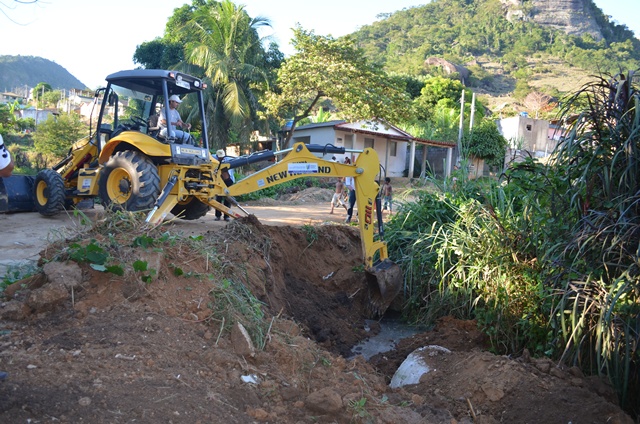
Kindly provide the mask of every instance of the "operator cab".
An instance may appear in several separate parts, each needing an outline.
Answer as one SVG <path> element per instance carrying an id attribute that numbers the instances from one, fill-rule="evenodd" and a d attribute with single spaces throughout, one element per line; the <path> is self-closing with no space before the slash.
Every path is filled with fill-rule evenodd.
<path id="1" fill-rule="evenodd" d="M 100 151 L 111 140 L 128 131 L 133 131 L 144 134 L 164 144 L 199 144 L 191 137 L 185 137 L 185 142 L 174 137 L 161 137 L 158 118 L 161 109 L 169 110 L 169 97 L 176 95 L 185 100 L 181 105 L 180 114 L 185 121 L 189 121 L 199 132 L 200 147 L 208 152 L 209 145 L 207 139 L 206 122 L 204 114 L 203 90 L 207 87 L 200 79 L 177 71 L 157 70 L 131 70 L 114 73 L 107 77 L 107 87 L 96 91 L 96 103 L 100 108 L 97 124 L 97 136 Z M 168 134 L 176 133 L 170 123 L 167 123 Z M 202 157 L 202 152 L 197 153 Z"/>

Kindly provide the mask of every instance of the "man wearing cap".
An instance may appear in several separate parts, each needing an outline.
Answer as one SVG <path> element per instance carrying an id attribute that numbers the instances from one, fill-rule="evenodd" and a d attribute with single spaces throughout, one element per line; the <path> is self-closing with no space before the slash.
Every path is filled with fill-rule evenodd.
<path id="1" fill-rule="evenodd" d="M 223 181 L 226 185 L 228 187 L 234 184 L 235 180 L 234 173 L 233 169 L 226 169 L 221 172 L 221 177 Z M 225 151 L 222 149 L 218 149 L 216 153 L 217 160 L 221 163 L 228 161 Z M 226 196 L 216 196 L 216 201 L 223 204 L 227 207 L 231 206 L 230 202 Z M 221 220 L 222 212 L 216 209 L 215 214 L 215 220 L 217 221 Z M 224 220 L 229 221 L 230 217 L 225 215 Z"/>
<path id="2" fill-rule="evenodd" d="M 0 133 L 0 177 L 10 177 L 14 168 L 14 163 L 8 150 L 4 144 L 3 139 Z"/>
<path id="3" fill-rule="evenodd" d="M 176 142 L 181 143 L 189 142 L 190 135 L 182 130 L 177 130 L 178 127 L 189 130 L 191 128 L 191 124 L 184 123 L 181 119 L 179 112 L 177 110 L 178 105 L 182 102 L 178 95 L 173 95 L 169 97 L 169 111 L 166 115 L 164 107 L 160 112 L 160 116 L 158 121 L 160 129 L 160 135 L 165 138 L 167 138 L 167 115 L 172 128 L 169 138 L 175 138 Z"/>

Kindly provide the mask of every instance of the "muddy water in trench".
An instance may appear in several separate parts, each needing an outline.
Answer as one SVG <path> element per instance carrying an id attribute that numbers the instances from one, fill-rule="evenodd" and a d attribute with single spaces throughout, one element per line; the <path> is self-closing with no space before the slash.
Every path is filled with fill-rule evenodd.
<path id="1" fill-rule="evenodd" d="M 385 316 L 382 320 L 378 321 L 366 320 L 366 330 L 372 332 L 376 326 L 380 326 L 380 331 L 357 344 L 351 349 L 352 355 L 347 359 L 352 359 L 358 355 L 362 355 L 367 361 L 378 353 L 382 353 L 394 350 L 400 340 L 427 330 L 423 327 L 411 326 L 405 323 L 397 316 Z"/>

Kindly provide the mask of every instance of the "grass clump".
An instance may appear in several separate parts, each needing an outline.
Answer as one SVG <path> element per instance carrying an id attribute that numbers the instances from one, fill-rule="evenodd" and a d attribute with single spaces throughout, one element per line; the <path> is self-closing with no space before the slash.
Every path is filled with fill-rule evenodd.
<path id="1" fill-rule="evenodd" d="M 264 349 L 268 340 L 267 336 L 269 328 L 269 323 L 265 318 L 265 314 L 263 310 L 263 303 L 256 298 L 247 287 L 241 283 L 227 279 L 223 279 L 210 293 L 212 300 L 210 307 L 213 311 L 212 318 L 221 323 L 221 330 L 229 330 L 232 324 L 239 321 L 248 331 L 256 347 L 260 350 Z"/>
<path id="2" fill-rule="evenodd" d="M 640 350 L 640 193 L 640 94 L 635 72 L 624 75 L 598 77 L 563 102 L 565 109 L 559 119 L 568 126 L 568 132 L 545 166 L 532 158 L 511 166 L 497 181 L 471 181 L 459 178 L 456 185 L 434 184 L 435 189 L 418 195 L 416 202 L 405 204 L 391 220 L 386 229 L 390 255 L 405 271 L 406 315 L 408 320 L 427 324 L 444 315 L 476 319 L 498 353 L 518 355 L 526 349 L 536 356 L 547 356 L 570 366 L 580 366 L 585 373 L 607 376 L 618 392 L 621 404 L 633 417 L 640 413 Z"/>

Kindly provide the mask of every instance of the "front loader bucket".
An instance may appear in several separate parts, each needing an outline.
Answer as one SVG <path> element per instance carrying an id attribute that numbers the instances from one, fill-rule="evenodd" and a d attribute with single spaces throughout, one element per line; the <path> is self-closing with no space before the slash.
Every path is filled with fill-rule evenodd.
<path id="1" fill-rule="evenodd" d="M 403 276 L 401 268 L 389 259 L 385 259 L 365 271 L 369 291 L 370 305 L 372 316 L 382 316 L 401 290 L 403 285 Z"/>
<path id="2" fill-rule="evenodd" d="M 35 180 L 35 176 L 17 175 L 11 175 L 13 176 L 0 178 L 0 213 L 31 212 L 36 210 L 33 194 L 33 187 Z"/>

